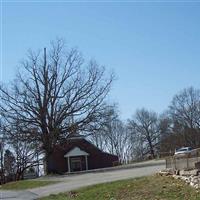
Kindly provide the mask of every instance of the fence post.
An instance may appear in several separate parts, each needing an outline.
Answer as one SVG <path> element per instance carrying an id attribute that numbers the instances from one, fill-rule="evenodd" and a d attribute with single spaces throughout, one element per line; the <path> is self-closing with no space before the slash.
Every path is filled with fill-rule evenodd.
<path id="1" fill-rule="evenodd" d="M 189 169 L 189 156 L 188 154 L 186 158 L 187 160 L 187 169 Z"/>
<path id="2" fill-rule="evenodd" d="M 173 158 L 174 163 L 174 167 L 176 171 L 176 158 Z"/>

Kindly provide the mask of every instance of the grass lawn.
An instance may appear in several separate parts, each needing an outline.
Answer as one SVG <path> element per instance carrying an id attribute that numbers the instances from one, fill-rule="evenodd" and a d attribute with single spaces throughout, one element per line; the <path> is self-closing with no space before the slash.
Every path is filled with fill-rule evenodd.
<path id="1" fill-rule="evenodd" d="M 1 186 L 0 185 L 0 189 L 9 190 L 18 190 L 29 189 L 39 187 L 45 186 L 50 184 L 59 183 L 56 181 L 45 181 L 29 180 L 20 180 L 22 181 L 10 182 L 5 184 Z"/>
<path id="2" fill-rule="evenodd" d="M 176 180 L 170 177 L 163 177 L 155 175 L 156 176 L 152 176 L 126 180 L 109 183 L 96 185 L 88 187 L 83 188 L 75 191 L 63 193 L 56 195 L 51 195 L 47 197 L 39 199 L 42 200 L 200 200 L 200 191 L 197 191 L 179 180 Z"/>

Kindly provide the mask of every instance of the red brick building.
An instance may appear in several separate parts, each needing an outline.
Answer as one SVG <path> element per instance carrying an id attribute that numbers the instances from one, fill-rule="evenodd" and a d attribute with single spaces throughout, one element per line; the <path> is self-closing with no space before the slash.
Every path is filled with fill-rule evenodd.
<path id="1" fill-rule="evenodd" d="M 56 146 L 52 155 L 50 158 L 48 167 L 50 172 L 55 173 L 60 173 L 73 172 L 94 169 L 110 167 L 114 166 L 114 163 L 118 162 L 118 156 L 114 155 L 104 152 L 99 149 L 94 145 L 87 140 L 82 136 L 78 135 L 73 135 L 75 136 L 71 137 L 61 144 Z"/>

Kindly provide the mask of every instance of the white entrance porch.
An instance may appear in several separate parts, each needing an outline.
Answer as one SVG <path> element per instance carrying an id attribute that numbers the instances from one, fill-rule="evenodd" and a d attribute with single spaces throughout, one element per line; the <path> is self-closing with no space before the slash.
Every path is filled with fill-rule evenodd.
<path id="1" fill-rule="evenodd" d="M 81 157 L 85 157 L 85 169 L 88 170 L 88 158 L 89 154 L 86 152 L 82 150 L 78 147 L 74 147 L 73 149 L 68 152 L 68 153 L 63 156 L 66 158 L 67 158 L 68 168 L 68 172 L 72 172 L 75 168 L 76 170 L 77 171 L 81 171 L 83 170 L 82 166 Z"/>

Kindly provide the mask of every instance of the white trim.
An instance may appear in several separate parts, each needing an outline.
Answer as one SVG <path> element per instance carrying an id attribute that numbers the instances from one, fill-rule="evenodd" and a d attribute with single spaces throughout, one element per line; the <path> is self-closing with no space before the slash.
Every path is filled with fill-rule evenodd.
<path id="1" fill-rule="evenodd" d="M 74 147 L 73 149 L 68 152 L 68 153 L 64 155 L 65 158 L 69 157 L 80 156 L 86 156 L 90 155 L 86 152 L 82 150 L 78 147 Z"/>

